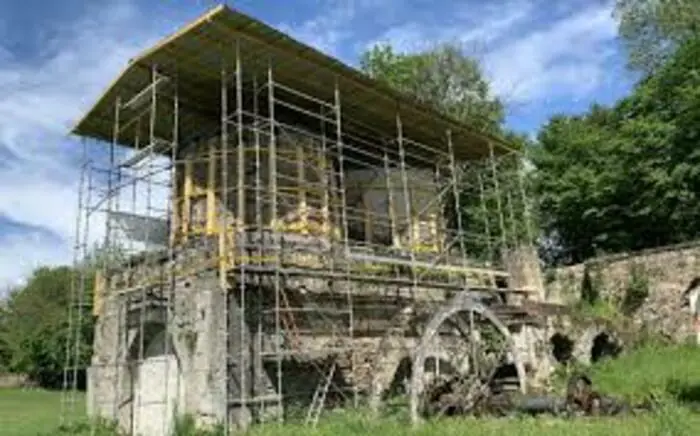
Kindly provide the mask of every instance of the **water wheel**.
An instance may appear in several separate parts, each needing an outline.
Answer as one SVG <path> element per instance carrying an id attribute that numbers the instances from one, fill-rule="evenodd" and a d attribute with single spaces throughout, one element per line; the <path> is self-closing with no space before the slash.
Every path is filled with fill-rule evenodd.
<path id="1" fill-rule="evenodd" d="M 471 413 L 491 395 L 505 389 L 525 390 L 525 371 L 507 327 L 486 305 L 467 292 L 462 292 L 436 311 L 424 327 L 417 345 L 413 352 L 410 385 L 410 403 L 411 419 L 415 423 L 426 417 Z"/>

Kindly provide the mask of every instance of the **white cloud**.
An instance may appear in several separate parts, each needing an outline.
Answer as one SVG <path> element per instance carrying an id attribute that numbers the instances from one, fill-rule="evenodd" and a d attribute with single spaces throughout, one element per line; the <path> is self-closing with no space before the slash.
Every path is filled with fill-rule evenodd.
<path id="1" fill-rule="evenodd" d="M 365 0 L 332 0 L 327 2 L 323 2 L 319 6 L 324 12 L 300 23 L 283 23 L 278 25 L 278 29 L 311 46 L 327 54 L 338 56 L 341 43 L 353 36 L 351 23 L 360 9 L 364 9 L 367 5 Z"/>
<path id="2" fill-rule="evenodd" d="M 29 272 L 40 266 L 60 264 L 64 263 L 71 258 L 70 244 L 47 244 L 42 233 L 35 231 L 0 237 L 0 242 L 4 248 L 0 252 L 0 298 L 9 288 L 21 285 Z"/>
<path id="3" fill-rule="evenodd" d="M 504 95 L 517 102 L 539 100 L 559 94 L 575 98 L 591 92 L 601 85 L 606 75 L 605 66 L 613 53 L 610 48 L 617 35 L 617 26 L 611 14 L 612 10 L 609 5 L 593 4 L 568 16 L 500 46 L 486 55 L 484 60 L 487 73 L 492 77 L 495 92 Z"/>
<path id="4" fill-rule="evenodd" d="M 450 11 L 444 18 L 451 18 L 444 25 L 429 23 L 421 20 L 421 16 L 412 17 L 411 21 L 392 27 L 378 37 L 364 43 L 361 49 L 365 49 L 379 43 L 390 43 L 398 52 L 410 52 L 425 49 L 436 42 L 447 41 L 462 43 L 467 49 L 474 50 L 495 43 L 510 33 L 512 29 L 531 19 L 535 6 L 534 2 L 515 0 L 511 0 L 501 4 L 487 3 L 475 4 L 471 3 L 455 7 L 454 11 Z"/>
<path id="5" fill-rule="evenodd" d="M 59 28 L 52 39 L 44 42 L 45 51 L 30 62 L 0 44 L 3 61 L 0 67 L 0 146 L 18 158 L 5 163 L 0 175 L 0 215 L 31 227 L 45 230 L 2 235 L 3 249 L 0 258 L 0 290 L 4 284 L 17 282 L 39 264 L 70 263 L 77 209 L 78 177 L 76 158 L 80 153 L 80 144 L 66 136 L 72 124 L 135 53 L 159 36 L 153 29 L 141 24 L 142 16 L 131 3 L 119 1 L 93 10 L 82 19 Z M 102 225 L 95 223 L 92 230 L 94 239 L 99 237 Z M 46 237 L 47 232 L 55 236 Z"/>
<path id="6" fill-rule="evenodd" d="M 548 8 L 546 3 L 532 0 L 511 0 L 506 2 L 487 2 L 457 6 L 452 13 L 445 12 L 447 25 L 438 25 L 422 21 L 420 16 L 400 25 L 395 26 L 358 48 L 363 49 L 378 42 L 389 42 L 399 51 L 416 51 L 440 41 L 458 42 L 471 54 L 477 56 L 482 62 L 485 72 L 491 79 L 494 92 L 512 104 L 526 103 L 556 96 L 562 96 L 575 99 L 598 88 L 605 81 L 605 64 L 615 53 L 613 44 L 617 35 L 617 27 L 612 15 L 611 2 L 564 2 L 556 8 Z"/>

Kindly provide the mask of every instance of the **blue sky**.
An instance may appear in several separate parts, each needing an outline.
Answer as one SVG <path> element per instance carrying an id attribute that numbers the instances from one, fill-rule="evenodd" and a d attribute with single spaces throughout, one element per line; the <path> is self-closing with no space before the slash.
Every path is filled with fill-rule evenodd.
<path id="1" fill-rule="evenodd" d="M 70 127 L 133 55 L 218 3 L 201 0 L 103 0 L 99 2 L 83 0 L 25 0 L 0 3 L 0 247 L 0 288 L 20 282 L 36 265 L 64 263 L 71 260 L 77 192 L 79 144 L 66 135 Z M 554 113 L 584 111 L 592 102 L 611 103 L 628 93 L 633 83 L 618 42 L 610 1 L 584 0 L 453 0 L 240 0 L 229 4 L 353 65 L 362 51 L 376 42 L 391 42 L 398 50 L 412 51 L 440 41 L 457 41 L 480 60 L 494 91 L 507 103 L 509 126 L 531 134 Z"/>

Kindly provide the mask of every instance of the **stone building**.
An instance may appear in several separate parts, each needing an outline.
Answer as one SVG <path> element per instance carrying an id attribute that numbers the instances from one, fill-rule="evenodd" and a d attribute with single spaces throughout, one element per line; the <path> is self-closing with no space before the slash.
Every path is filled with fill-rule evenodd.
<path id="1" fill-rule="evenodd" d="M 450 367 L 436 372 L 474 368 L 432 348 L 463 349 L 453 329 L 430 327 L 433 314 L 467 288 L 472 298 L 444 317 L 474 312 L 487 324 L 495 321 L 511 352 L 493 366 L 516 366 L 522 384 L 521 352 L 513 348 L 509 332 L 527 323 L 514 302 L 539 296 L 541 281 L 536 259 L 526 241 L 512 239 L 486 264 L 471 258 L 460 243 L 466 236 L 455 211 L 465 182 L 460 163 L 488 159 L 518 159 L 518 153 L 500 139 L 483 134 L 420 105 L 328 57 L 251 18 L 221 5 L 135 58 L 79 122 L 73 132 L 88 141 L 107 143 L 111 158 L 107 169 L 90 162 L 87 169 L 101 174 L 106 194 L 82 202 L 85 217 L 106 216 L 106 242 L 120 254 L 108 259 L 97 276 L 93 308 L 97 321 L 88 390 L 89 414 L 116 420 L 125 431 L 152 436 L 168 434 L 179 416 L 191 415 L 198 424 L 245 427 L 252 423 L 281 418 L 291 419 L 303 406 L 303 419 L 313 424 L 325 406 L 346 406 L 384 395 L 401 361 L 423 345 L 423 356 Z M 509 211 L 520 220 L 528 219 L 526 211 Z M 407 351 L 393 354 L 387 346 Z M 159 186 L 163 199 L 152 194 Z M 489 244 L 488 235 L 477 235 Z"/>

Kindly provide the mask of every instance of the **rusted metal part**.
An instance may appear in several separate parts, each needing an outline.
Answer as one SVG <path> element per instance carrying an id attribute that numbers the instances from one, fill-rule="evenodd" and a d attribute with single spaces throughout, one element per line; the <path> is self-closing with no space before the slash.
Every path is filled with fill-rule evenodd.
<path id="1" fill-rule="evenodd" d="M 456 414 L 468 414 L 476 416 L 505 416 L 519 414 L 540 415 L 544 414 L 567 417 L 590 416 L 611 416 L 639 412 L 652 409 L 652 404 L 648 403 L 631 405 L 624 401 L 599 393 L 593 389 L 591 380 L 585 374 L 580 374 L 570 377 L 566 393 L 564 397 L 514 394 L 505 394 L 495 395 L 484 399 L 469 410 L 451 409 Z"/>

